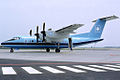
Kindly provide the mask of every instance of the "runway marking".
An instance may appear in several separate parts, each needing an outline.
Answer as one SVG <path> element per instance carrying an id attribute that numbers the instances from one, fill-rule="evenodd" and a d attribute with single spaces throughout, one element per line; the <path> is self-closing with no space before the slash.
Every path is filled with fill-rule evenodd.
<path id="1" fill-rule="evenodd" d="M 2 67 L 3 76 L 4 75 L 16 75 L 17 74 L 12 67 Z"/>
<path id="2" fill-rule="evenodd" d="M 41 74 L 43 73 L 31 67 L 20 67 L 30 74 Z"/>
<path id="3" fill-rule="evenodd" d="M 104 70 L 93 68 L 80 65 L 72 65 L 75 67 L 84 69 L 97 72 L 107 72 Z"/>
<path id="4" fill-rule="evenodd" d="M 73 68 L 66 66 L 57 66 L 57 67 L 67 70 L 77 73 L 85 73 L 86 71 L 81 70 Z"/>
<path id="5" fill-rule="evenodd" d="M 67 62 L 63 63 L 58 62 L 60 63 L 46 63 L 48 62 L 44 63 L 31 63 L 19 64 L 0 64 L 0 66 L 6 66 L 17 65 L 15 66 L 24 65 L 34 65 L 47 64 L 77 64 L 88 63 L 86 64 L 90 63 L 97 64 L 95 63 L 99 64 L 97 63 L 103 64 L 101 63 L 107 64 L 112 63 L 120 63 L 120 61 L 118 62 L 119 61 L 115 62 L 117 61 L 113 61 L 109 62 L 75 62 L 77 63 L 73 62 L 71 62 L 65 63 Z M 120 65 L 120 64 L 119 64 L 119 65 Z"/>
<path id="6" fill-rule="evenodd" d="M 66 70 L 76 73 L 87 73 L 88 71 L 101 72 L 107 72 L 107 70 L 116 71 L 120 71 L 120 64 L 103 64 L 103 66 L 101 65 L 71 65 L 71 67 L 67 66 L 54 66 L 58 68 L 65 69 L 63 70 L 62 70 L 50 67 L 51 66 L 39 66 L 39 68 L 41 68 L 52 73 L 56 74 L 59 73 L 57 74 L 61 73 L 65 73 L 66 71 Z M 13 67 L 1 67 L 3 74 L 4 75 L 17 75 L 17 74 L 14 69 Z M 19 67 L 21 68 L 27 72 L 29 74 L 43 74 L 43 72 L 39 72 L 41 71 L 35 69 L 35 68 L 29 66 L 27 67 Z"/>
<path id="7" fill-rule="evenodd" d="M 56 74 L 57 73 L 66 73 L 62 71 L 48 66 L 41 66 L 43 67 L 39 67 L 48 71 Z"/>
<path id="8" fill-rule="evenodd" d="M 15 66 L 22 65 L 34 65 L 47 64 L 79 64 L 76 62 L 77 63 L 71 62 L 73 63 L 69 62 L 71 63 L 49 63 L 45 62 L 47 63 L 31 63 L 19 64 L 0 64 L 2 66 L 6 66 L 10 65 L 8 66 L 13 65 L 17 65 Z"/>
<path id="9" fill-rule="evenodd" d="M 90 66 L 100 68 L 109 70 L 116 71 L 120 71 L 120 69 L 112 68 L 103 66 L 93 65 L 88 65 Z"/>
<path id="10" fill-rule="evenodd" d="M 118 68 L 120 68 L 120 66 L 114 65 L 104 65 L 106 66 Z"/>

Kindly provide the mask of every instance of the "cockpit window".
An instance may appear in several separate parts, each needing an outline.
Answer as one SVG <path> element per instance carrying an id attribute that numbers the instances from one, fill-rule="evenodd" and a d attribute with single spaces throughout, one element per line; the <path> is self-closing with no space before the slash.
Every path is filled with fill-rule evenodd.
<path id="1" fill-rule="evenodd" d="M 14 37 L 11 39 L 7 41 L 19 40 L 21 38 L 19 37 Z"/>

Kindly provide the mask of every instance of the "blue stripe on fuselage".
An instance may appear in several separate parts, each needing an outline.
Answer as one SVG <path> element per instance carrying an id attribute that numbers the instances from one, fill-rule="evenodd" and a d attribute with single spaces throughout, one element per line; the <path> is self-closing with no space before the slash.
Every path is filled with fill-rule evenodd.
<path id="1" fill-rule="evenodd" d="M 56 45 L 4 45 L 4 47 L 13 48 L 58 48 L 58 46 Z M 59 48 L 68 48 L 68 45 L 60 45 Z"/>
<path id="2" fill-rule="evenodd" d="M 45 42 L 45 45 L 43 45 L 44 43 L 41 44 L 39 43 L 34 44 L 36 43 L 20 43 L 22 44 L 16 43 L 7 43 L 9 44 L 5 43 L 2 43 L 4 47 L 15 48 L 19 49 L 20 48 L 59 48 L 57 47 L 62 48 L 68 48 L 68 43 L 60 43 L 60 45 L 59 46 L 55 44 L 52 44 L 47 43 L 47 44 Z M 87 41 L 83 42 L 73 43 L 73 47 L 75 47 L 81 45 L 92 43 L 101 41 L 104 39 L 99 39 L 95 40 Z M 48 44 L 50 45 L 46 45 Z"/>

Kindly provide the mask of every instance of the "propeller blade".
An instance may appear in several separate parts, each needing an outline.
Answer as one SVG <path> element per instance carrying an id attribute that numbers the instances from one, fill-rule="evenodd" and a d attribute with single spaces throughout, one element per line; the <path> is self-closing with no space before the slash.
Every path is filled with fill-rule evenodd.
<path id="1" fill-rule="evenodd" d="M 37 33 L 38 33 L 39 30 L 39 26 L 37 26 L 36 34 Z"/>
<path id="2" fill-rule="evenodd" d="M 45 39 L 46 34 L 45 29 L 45 21 L 43 24 L 43 31 L 40 32 L 43 34 L 43 38 L 42 42 L 43 42 L 47 41 Z"/>
<path id="3" fill-rule="evenodd" d="M 32 35 L 32 31 L 31 29 L 29 34 L 30 34 L 31 37 Z"/>
<path id="4" fill-rule="evenodd" d="M 68 42 L 69 40 L 68 45 L 70 50 L 72 50 L 72 38 L 68 38 Z"/>
<path id="5" fill-rule="evenodd" d="M 39 26 L 37 26 L 36 31 L 36 35 L 35 33 L 36 39 L 37 44 L 38 43 L 39 35 L 38 30 L 39 32 Z"/>
<path id="6" fill-rule="evenodd" d="M 43 31 L 45 31 L 45 21 L 43 24 Z"/>

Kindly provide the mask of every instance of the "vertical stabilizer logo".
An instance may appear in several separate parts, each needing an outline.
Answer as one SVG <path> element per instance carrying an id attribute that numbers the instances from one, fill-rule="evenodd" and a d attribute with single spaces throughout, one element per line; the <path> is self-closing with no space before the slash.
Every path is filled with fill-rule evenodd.
<path id="1" fill-rule="evenodd" d="M 100 27 L 98 26 L 96 26 L 96 32 L 100 32 Z"/>

